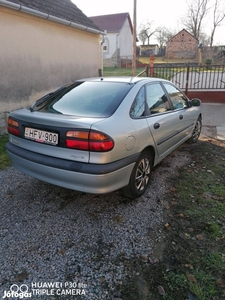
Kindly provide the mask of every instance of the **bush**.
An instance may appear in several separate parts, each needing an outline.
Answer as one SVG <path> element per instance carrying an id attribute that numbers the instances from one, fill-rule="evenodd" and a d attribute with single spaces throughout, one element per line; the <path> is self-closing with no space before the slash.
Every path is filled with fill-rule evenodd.
<path id="1" fill-rule="evenodd" d="M 206 59 L 205 61 L 206 69 L 209 70 L 211 69 L 212 65 L 212 59 Z"/>

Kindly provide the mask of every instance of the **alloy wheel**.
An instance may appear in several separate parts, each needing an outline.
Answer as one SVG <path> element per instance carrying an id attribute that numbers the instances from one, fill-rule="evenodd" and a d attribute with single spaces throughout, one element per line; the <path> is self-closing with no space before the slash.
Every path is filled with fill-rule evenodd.
<path id="1" fill-rule="evenodd" d="M 151 169 L 149 159 L 145 157 L 140 161 L 136 171 L 135 181 L 136 189 L 139 191 L 141 191 L 145 189 L 148 184 L 150 177 L 150 173 Z"/>
<path id="2" fill-rule="evenodd" d="M 200 136 L 202 124 L 201 126 L 201 121 L 199 118 L 196 123 L 195 128 L 194 127 L 192 138 L 194 142 L 198 140 L 199 136 Z"/>

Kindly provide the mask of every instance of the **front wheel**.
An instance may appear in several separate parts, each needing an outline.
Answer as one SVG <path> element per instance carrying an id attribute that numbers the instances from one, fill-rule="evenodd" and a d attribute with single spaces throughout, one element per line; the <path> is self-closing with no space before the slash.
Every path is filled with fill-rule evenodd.
<path id="1" fill-rule="evenodd" d="M 130 179 L 128 186 L 124 187 L 123 190 L 123 194 L 128 197 L 131 198 L 135 198 L 139 197 L 144 194 L 150 182 L 150 178 L 152 170 L 152 165 L 153 165 L 152 161 L 152 157 L 150 153 L 146 151 L 144 151 L 139 157 L 132 171 Z"/>
<path id="2" fill-rule="evenodd" d="M 202 122 L 201 117 L 198 117 L 198 118 L 193 131 L 192 134 L 191 138 L 189 140 L 190 143 L 195 143 L 197 142 L 200 135 L 202 126 Z"/>

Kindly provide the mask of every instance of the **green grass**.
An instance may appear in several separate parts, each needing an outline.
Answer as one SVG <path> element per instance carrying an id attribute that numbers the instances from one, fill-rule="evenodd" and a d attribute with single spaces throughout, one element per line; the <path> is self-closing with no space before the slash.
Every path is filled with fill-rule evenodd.
<path id="1" fill-rule="evenodd" d="M 2 135 L 4 136 L 0 136 L 0 170 L 1 170 L 11 165 L 11 162 L 6 152 L 6 147 L 5 149 L 6 144 L 8 141 L 8 135 Z"/>
<path id="2" fill-rule="evenodd" d="M 105 77 L 112 76 L 132 76 L 132 68 L 126 68 L 108 67 L 104 67 L 103 74 Z M 163 78 L 169 80 L 173 77 L 176 72 L 176 69 L 166 68 L 155 68 L 154 76 L 156 77 Z M 144 66 L 143 68 L 136 68 L 136 76 L 148 77 L 147 76 Z"/>
<path id="3" fill-rule="evenodd" d="M 195 159 L 194 163 L 182 170 L 176 184 L 176 197 L 179 202 L 177 209 L 182 213 L 190 224 L 189 226 L 194 228 L 193 233 L 187 232 L 187 229 L 181 228 L 176 229 L 178 235 L 187 237 L 187 239 L 178 239 L 182 246 L 178 255 L 181 262 L 173 271 L 166 275 L 166 279 L 168 283 L 169 291 L 165 296 L 165 299 L 172 299 L 176 293 L 173 291 L 190 291 L 199 298 L 197 300 L 225 299 L 225 233 L 225 200 L 224 169 L 225 145 L 221 143 L 222 147 L 205 142 L 200 144 L 201 146 L 196 149 L 193 158 Z M 186 275 L 190 273 L 191 277 Z"/>
<path id="4" fill-rule="evenodd" d="M 103 71 L 103 75 L 107 77 L 110 76 L 132 76 L 132 68 L 125 68 L 109 67 L 104 67 Z M 144 71 L 144 68 L 137 68 L 136 71 L 136 75 L 137 75 L 143 71 Z M 145 73 L 141 76 L 146 76 L 146 73 Z"/>

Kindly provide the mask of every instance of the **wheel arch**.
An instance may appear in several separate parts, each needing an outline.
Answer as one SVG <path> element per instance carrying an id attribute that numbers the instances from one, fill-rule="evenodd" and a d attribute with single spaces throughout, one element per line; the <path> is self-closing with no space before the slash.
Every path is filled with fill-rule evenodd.
<path id="1" fill-rule="evenodd" d="M 155 157 L 155 148 L 152 146 L 151 145 L 147 146 L 147 147 L 143 149 L 141 153 L 145 152 L 145 151 L 151 154 L 152 160 L 152 164 L 154 167 Z"/>

